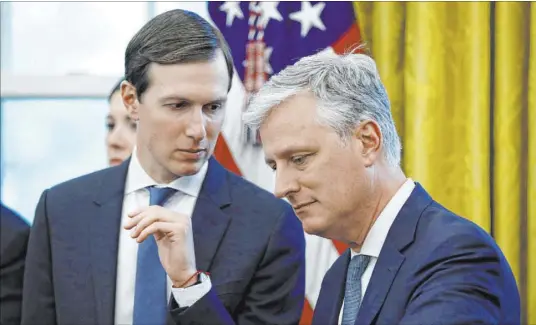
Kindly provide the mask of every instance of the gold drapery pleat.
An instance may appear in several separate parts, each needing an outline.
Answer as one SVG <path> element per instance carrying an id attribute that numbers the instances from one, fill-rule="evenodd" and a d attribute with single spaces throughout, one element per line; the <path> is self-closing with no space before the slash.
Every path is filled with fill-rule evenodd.
<path id="1" fill-rule="evenodd" d="M 528 44 L 526 3 L 512 2 L 496 2 L 495 56 L 494 121 L 494 191 L 493 202 L 495 214 L 494 222 L 494 236 L 507 258 L 519 284 L 520 266 L 520 220 L 522 207 L 521 203 L 521 183 L 523 170 L 522 153 L 522 115 L 526 107 L 526 64 L 526 48 Z"/>
<path id="2" fill-rule="evenodd" d="M 373 43 L 371 48 L 380 70 L 393 77 L 385 80 L 384 85 L 389 91 L 388 95 L 391 103 L 392 112 L 398 132 L 403 135 L 404 126 L 403 122 L 404 116 L 402 109 L 404 99 L 403 84 L 403 57 L 398 55 L 403 48 L 402 36 L 403 32 L 404 7 L 401 3 L 395 2 L 386 2 L 379 4 L 374 12 L 373 21 L 384 21 L 383 28 L 377 28 L 373 29 L 373 39 L 378 39 L 379 46 L 375 48 Z M 397 42 L 390 42 L 394 38 Z"/>
<path id="3" fill-rule="evenodd" d="M 527 270 L 527 296 L 528 324 L 536 324 L 536 3 L 530 3 L 530 35 L 529 64 L 528 91 L 528 159 L 527 214 L 527 221 L 528 225 L 527 240 L 528 243 L 527 248 L 528 265 Z"/>

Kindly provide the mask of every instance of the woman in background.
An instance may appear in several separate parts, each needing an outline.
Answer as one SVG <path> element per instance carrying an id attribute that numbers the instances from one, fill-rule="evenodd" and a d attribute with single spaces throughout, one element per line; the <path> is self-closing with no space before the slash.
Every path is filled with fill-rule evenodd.
<path id="1" fill-rule="evenodd" d="M 129 117 L 121 97 L 121 82 L 124 80 L 120 80 L 115 86 L 108 97 L 109 107 L 109 113 L 106 118 L 107 133 L 106 140 L 108 161 L 111 166 L 119 165 L 121 163 L 131 155 L 135 142 L 137 124 Z"/>

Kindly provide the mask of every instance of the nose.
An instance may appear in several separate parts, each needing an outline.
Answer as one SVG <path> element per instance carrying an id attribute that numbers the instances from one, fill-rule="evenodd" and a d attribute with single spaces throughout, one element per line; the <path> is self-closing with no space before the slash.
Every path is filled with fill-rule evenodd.
<path id="1" fill-rule="evenodd" d="M 196 108 L 192 110 L 191 117 L 186 130 L 186 135 L 191 138 L 197 142 L 202 141 L 206 136 L 206 118 L 204 115 L 201 106 L 200 108 Z"/>
<path id="2" fill-rule="evenodd" d="M 274 195 L 279 198 L 287 197 L 291 194 L 299 191 L 300 187 L 296 177 L 291 171 L 287 172 L 282 168 L 278 168 L 276 172 L 276 178 Z"/>
<path id="3" fill-rule="evenodd" d="M 109 132 L 107 140 L 108 140 L 108 146 L 116 148 L 120 148 L 124 146 L 124 138 L 123 133 L 119 125 L 117 125 Z"/>

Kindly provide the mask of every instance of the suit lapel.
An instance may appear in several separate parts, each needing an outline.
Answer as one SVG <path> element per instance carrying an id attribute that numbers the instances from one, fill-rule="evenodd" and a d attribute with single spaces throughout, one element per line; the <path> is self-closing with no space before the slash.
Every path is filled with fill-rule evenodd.
<path id="1" fill-rule="evenodd" d="M 433 200 L 417 182 L 415 188 L 398 214 L 389 231 L 375 267 L 361 306 L 357 315 L 355 324 L 371 324 L 378 313 L 386 298 L 390 288 L 405 258 L 403 254 L 405 248 L 409 246 L 414 240 L 418 221 L 422 212 Z"/>
<path id="2" fill-rule="evenodd" d="M 357 316 L 355 324 L 370 324 L 382 306 L 393 281 L 397 273 L 405 258 L 397 249 L 386 245 L 384 245 L 379 258 L 374 268 L 374 271 L 369 284 Z"/>
<path id="3" fill-rule="evenodd" d="M 318 300 L 315 307 L 312 325 L 319 325 L 338 324 L 338 320 L 344 296 L 346 276 L 350 259 L 350 251 L 346 249 L 346 252 L 337 259 L 324 278 Z"/>
<path id="4" fill-rule="evenodd" d="M 97 194 L 94 201 L 94 208 L 88 213 L 90 239 L 90 255 L 93 278 L 93 282 L 95 289 L 95 301 L 97 314 L 96 316 L 98 324 L 113 324 L 114 320 L 116 277 L 118 250 L 119 230 L 120 226 L 126 176 L 130 158 L 119 166 L 111 168 L 105 171 L 100 185 L 95 191 Z"/>
<path id="5" fill-rule="evenodd" d="M 230 216 L 221 211 L 231 203 L 227 172 L 214 158 L 210 158 L 208 169 L 192 216 L 192 223 L 194 238 L 194 243 L 197 268 L 203 271 L 209 271 L 215 254 L 230 222 Z"/>
<path id="6" fill-rule="evenodd" d="M 114 324 L 115 294 L 117 270 L 118 244 L 125 185 L 130 158 L 119 166 L 107 169 L 104 173 L 100 183 L 95 189 L 94 209 L 87 211 L 89 223 L 90 258 L 95 292 L 96 319 L 98 324 Z M 209 162 L 209 167 L 192 216 L 192 223 L 197 266 L 201 270 L 208 271 L 214 256 L 231 218 L 221 210 L 231 203 L 227 175 L 227 171 L 212 157 Z"/>

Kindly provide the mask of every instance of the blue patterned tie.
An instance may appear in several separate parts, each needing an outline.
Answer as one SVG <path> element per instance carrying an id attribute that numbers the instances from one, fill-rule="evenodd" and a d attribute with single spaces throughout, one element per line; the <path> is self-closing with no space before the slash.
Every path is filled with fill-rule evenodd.
<path id="1" fill-rule="evenodd" d="M 167 276 L 159 258 L 157 245 L 153 235 L 151 235 L 146 240 L 139 244 L 137 260 L 135 291 L 133 317 L 133 325 L 163 325 L 166 323 L 168 298 L 167 295 Z M 170 188 L 163 188 L 149 187 L 150 197 L 150 205 L 161 205 L 177 190 Z"/>
<path id="2" fill-rule="evenodd" d="M 361 304 L 361 297 L 362 293 L 361 286 L 361 278 L 370 260 L 370 256 L 364 255 L 356 255 L 351 259 L 347 274 L 345 290 L 343 313 L 342 321 L 342 325 L 354 325 L 359 308 Z"/>

